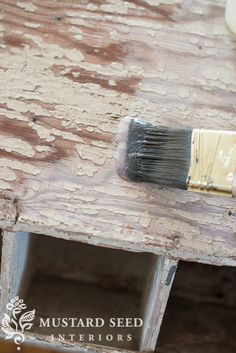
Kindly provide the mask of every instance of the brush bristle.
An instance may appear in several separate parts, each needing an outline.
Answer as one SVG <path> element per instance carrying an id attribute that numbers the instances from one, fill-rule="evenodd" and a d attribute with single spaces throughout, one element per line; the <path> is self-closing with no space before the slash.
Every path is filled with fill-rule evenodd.
<path id="1" fill-rule="evenodd" d="M 134 119 L 130 119 L 129 126 L 126 150 L 125 169 L 127 178 L 134 181 L 150 182 L 165 186 L 177 187 L 185 190 L 187 181 L 191 155 L 191 143 L 192 129 L 172 129 L 167 127 L 157 126 Z"/>

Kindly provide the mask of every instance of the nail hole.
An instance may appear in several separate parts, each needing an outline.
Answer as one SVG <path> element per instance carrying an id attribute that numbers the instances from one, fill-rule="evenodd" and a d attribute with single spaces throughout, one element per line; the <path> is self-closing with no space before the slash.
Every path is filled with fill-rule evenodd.
<path id="1" fill-rule="evenodd" d="M 58 21 L 62 20 L 62 17 L 58 15 L 57 15 L 53 17 L 53 19 Z"/>

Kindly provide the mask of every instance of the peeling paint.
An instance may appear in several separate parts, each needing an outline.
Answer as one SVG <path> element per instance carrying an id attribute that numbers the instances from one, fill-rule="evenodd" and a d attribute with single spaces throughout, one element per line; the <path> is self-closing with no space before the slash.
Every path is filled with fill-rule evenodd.
<path id="1" fill-rule="evenodd" d="M 0 180 L 0 190 L 8 190 L 6 189 L 11 190 L 11 184 L 8 183 L 3 180 Z"/>
<path id="2" fill-rule="evenodd" d="M 30 22 L 25 22 L 24 25 L 26 27 L 34 29 L 37 29 L 41 27 L 41 25 L 36 23 Z"/>
<path id="3" fill-rule="evenodd" d="M 21 162 L 13 159 L 1 158 L 0 159 L 0 166 L 3 167 L 8 167 L 14 170 L 16 170 L 23 171 L 23 172 L 35 175 L 40 174 L 40 169 L 35 166 L 31 165 L 33 164 Z"/>
<path id="4" fill-rule="evenodd" d="M 34 12 L 38 9 L 37 8 L 33 3 L 25 2 L 18 2 L 16 3 L 17 7 L 18 7 L 25 10 L 29 12 Z"/>
<path id="5" fill-rule="evenodd" d="M 1 47 L 0 70 L 2 84 L 0 88 L 0 120 L 2 135 L 19 141 L 20 147 L 16 141 L 1 141 L 0 172 L 3 193 L 19 200 L 20 213 L 14 229 L 28 229 L 58 237 L 123 248 L 132 251 L 147 251 L 186 259 L 219 264 L 235 264 L 235 226 L 234 217 L 229 217 L 227 211 L 234 208 L 233 201 L 194 195 L 183 191 L 167 189 L 124 181 L 117 176 L 114 162 L 115 137 L 119 120 L 126 115 L 142 117 L 147 121 L 162 125 L 187 127 L 192 126 L 225 129 L 234 129 L 233 121 L 236 83 L 234 56 L 235 46 L 225 24 L 223 15 L 224 5 L 220 0 L 210 10 L 208 2 L 200 0 L 198 8 L 205 12 L 203 17 L 193 6 L 175 6 L 179 1 L 142 1 L 143 7 L 136 4 L 141 1 L 126 2 L 125 9 L 118 10 L 122 1 L 108 1 L 91 3 L 87 1 L 72 5 L 50 1 L 47 9 L 40 1 L 35 0 L 29 14 L 31 2 L 19 2 L 17 11 L 9 11 L 7 1 L 2 4 L 4 15 L 1 22 L 4 33 Z M 159 5 L 169 3 L 174 15 L 161 16 Z M 117 6 L 117 12 L 102 13 L 100 5 Z M 37 28 L 24 27 L 24 23 L 41 25 Z M 127 9 L 128 15 L 118 13 Z M 97 82 L 90 77 L 100 77 Z M 23 148 L 21 155 L 18 149 Z"/>
<path id="6" fill-rule="evenodd" d="M 102 151 L 100 148 L 96 147 L 89 146 L 85 145 L 76 145 L 76 149 L 78 153 L 78 154 L 83 160 L 87 160 L 91 161 L 96 164 L 101 165 L 103 165 L 105 162 L 107 158 L 111 158 L 113 156 L 112 155 L 111 151 L 107 150 L 103 152 Z"/>
<path id="7" fill-rule="evenodd" d="M 76 170 L 76 174 L 79 176 L 87 176 L 91 177 L 94 176 L 95 173 L 97 173 L 98 169 L 96 166 L 90 165 L 84 165 L 79 164 Z"/>
<path id="8" fill-rule="evenodd" d="M 30 144 L 27 143 L 19 138 L 14 138 L 2 135 L 1 134 L 0 141 L 0 149 L 4 150 L 8 152 L 12 152 L 20 154 L 24 156 L 32 157 L 35 155 L 35 151 Z"/>
<path id="9" fill-rule="evenodd" d="M 2 180 L 7 181 L 12 181 L 16 179 L 16 175 L 14 171 L 13 171 L 9 168 L 4 167 L 0 167 L 0 176 Z"/>

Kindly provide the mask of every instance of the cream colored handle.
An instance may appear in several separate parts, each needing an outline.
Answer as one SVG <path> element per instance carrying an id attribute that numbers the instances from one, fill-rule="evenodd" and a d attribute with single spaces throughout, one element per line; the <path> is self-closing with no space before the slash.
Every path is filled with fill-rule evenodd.
<path id="1" fill-rule="evenodd" d="M 234 174 L 234 177 L 232 187 L 232 193 L 235 198 L 236 196 L 236 174 Z"/>
<path id="2" fill-rule="evenodd" d="M 226 21 L 228 25 L 232 32 L 234 32 L 236 35 L 236 0 L 227 0 L 226 7 L 225 18 L 226 16 Z"/>

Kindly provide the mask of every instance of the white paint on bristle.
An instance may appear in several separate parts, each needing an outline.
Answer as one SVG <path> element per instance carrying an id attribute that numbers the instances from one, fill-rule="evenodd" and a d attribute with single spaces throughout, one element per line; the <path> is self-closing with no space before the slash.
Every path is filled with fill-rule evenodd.
<path id="1" fill-rule="evenodd" d="M 232 32 L 233 31 L 236 35 L 236 0 L 227 0 L 226 7 L 225 18 L 226 16 L 226 21 L 228 25 Z"/>

